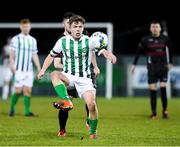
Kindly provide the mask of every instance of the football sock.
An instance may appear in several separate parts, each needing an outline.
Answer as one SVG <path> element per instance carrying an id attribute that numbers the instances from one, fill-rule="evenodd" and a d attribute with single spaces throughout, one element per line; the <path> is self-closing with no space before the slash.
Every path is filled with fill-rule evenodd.
<path id="1" fill-rule="evenodd" d="M 161 98 L 163 110 L 164 112 L 167 108 L 167 98 L 166 87 L 162 87 L 160 88 L 161 92 Z"/>
<path id="2" fill-rule="evenodd" d="M 150 90 L 150 96 L 151 110 L 153 115 L 154 115 L 158 114 L 156 113 L 156 109 L 157 97 L 156 99 L 157 96 L 156 95 L 157 91 L 155 90 Z"/>
<path id="3" fill-rule="evenodd" d="M 65 129 L 67 120 L 68 118 L 68 113 L 69 115 L 68 111 L 59 110 L 59 114 L 58 115 L 59 121 L 60 129 Z"/>
<path id="4" fill-rule="evenodd" d="M 87 105 L 86 103 L 85 107 L 87 115 L 87 122 L 89 125 L 89 110 Z"/>
<path id="5" fill-rule="evenodd" d="M 61 85 L 58 85 L 54 87 L 56 92 L 59 97 L 68 101 L 71 101 L 68 95 L 67 90 L 67 89 L 64 84 L 59 84 Z"/>
<path id="6" fill-rule="evenodd" d="M 18 100 L 18 97 L 21 95 L 19 94 L 14 93 L 11 97 L 11 103 L 10 107 L 13 112 L 15 110 L 15 106 Z"/>
<path id="7" fill-rule="evenodd" d="M 22 97 L 24 98 L 24 102 L 25 110 L 25 115 L 30 113 L 30 98 L 31 97 L 27 96 Z"/>
<path id="8" fill-rule="evenodd" d="M 96 130 L 98 122 L 97 118 L 96 120 L 93 120 L 89 119 L 90 127 L 90 134 L 96 134 Z"/>

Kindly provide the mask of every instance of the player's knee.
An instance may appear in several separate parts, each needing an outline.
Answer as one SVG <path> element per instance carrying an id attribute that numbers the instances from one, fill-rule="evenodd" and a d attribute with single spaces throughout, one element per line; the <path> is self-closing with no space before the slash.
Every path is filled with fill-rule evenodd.
<path id="1" fill-rule="evenodd" d="M 27 96 L 31 96 L 31 90 L 29 89 L 23 89 L 23 94 Z"/>
<path id="2" fill-rule="evenodd" d="M 59 79 L 59 76 L 57 71 L 55 71 L 50 74 L 51 80 L 55 80 Z"/>
<path id="3" fill-rule="evenodd" d="M 94 112 L 96 109 L 96 104 L 93 102 L 91 102 L 87 104 L 89 109 L 89 111 Z"/>

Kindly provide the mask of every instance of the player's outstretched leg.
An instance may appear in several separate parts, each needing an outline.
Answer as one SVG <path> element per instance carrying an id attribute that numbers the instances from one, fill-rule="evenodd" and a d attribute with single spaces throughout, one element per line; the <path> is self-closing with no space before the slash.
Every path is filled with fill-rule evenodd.
<path id="1" fill-rule="evenodd" d="M 63 104 L 62 106 L 61 103 L 59 107 L 61 110 L 61 108 L 66 110 L 70 110 L 73 109 L 73 105 L 69 96 L 68 97 L 67 89 L 64 83 L 68 84 L 66 83 L 69 83 L 64 80 L 65 78 L 65 76 L 59 72 L 56 71 L 51 73 L 51 77 L 52 83 L 56 92 L 60 99 L 61 97 Z M 55 106 L 56 104 L 57 103 L 52 104 Z"/>

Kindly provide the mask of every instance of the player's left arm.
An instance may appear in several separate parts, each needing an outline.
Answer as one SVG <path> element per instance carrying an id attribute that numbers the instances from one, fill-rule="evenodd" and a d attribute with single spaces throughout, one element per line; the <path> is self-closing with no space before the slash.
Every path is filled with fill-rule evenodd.
<path id="1" fill-rule="evenodd" d="M 37 43 L 37 42 L 35 38 L 34 37 L 34 42 L 32 52 L 32 59 L 36 67 L 38 72 L 41 70 L 41 67 L 38 55 L 37 52 L 38 54 Z"/>
<path id="2" fill-rule="evenodd" d="M 41 68 L 41 67 L 38 54 L 36 53 L 32 55 L 32 58 L 35 65 L 37 69 L 37 72 L 40 72 Z"/>
<path id="3" fill-rule="evenodd" d="M 109 51 L 105 49 L 101 49 L 98 54 L 99 55 L 103 54 L 102 55 L 107 59 L 110 60 L 112 64 L 115 64 L 117 60 L 116 56 L 110 51 Z"/>

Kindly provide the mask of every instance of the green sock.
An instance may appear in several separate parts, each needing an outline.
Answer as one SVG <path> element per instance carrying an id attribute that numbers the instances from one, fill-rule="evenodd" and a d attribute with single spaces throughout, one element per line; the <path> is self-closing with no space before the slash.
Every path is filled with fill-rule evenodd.
<path id="1" fill-rule="evenodd" d="M 90 134 L 95 134 L 96 132 L 97 125 L 98 121 L 97 119 L 95 120 L 93 120 L 89 119 L 90 127 Z"/>
<path id="2" fill-rule="evenodd" d="M 56 85 L 58 86 L 54 87 L 56 92 L 59 97 L 66 100 L 71 101 L 68 95 L 67 90 L 67 89 L 64 84 L 59 84 L 61 85 Z"/>
<path id="3" fill-rule="evenodd" d="M 19 94 L 14 93 L 11 97 L 11 105 L 10 106 L 12 111 L 16 110 L 15 109 L 15 106 L 18 100 L 18 97 L 21 95 Z"/>
<path id="4" fill-rule="evenodd" d="M 31 97 L 27 96 L 22 97 L 24 98 L 25 111 L 25 115 L 30 113 L 30 98 Z"/>

